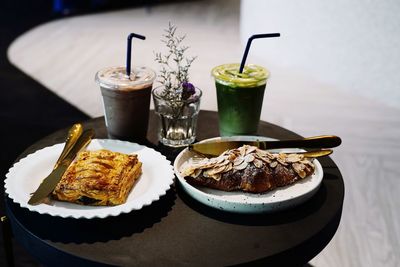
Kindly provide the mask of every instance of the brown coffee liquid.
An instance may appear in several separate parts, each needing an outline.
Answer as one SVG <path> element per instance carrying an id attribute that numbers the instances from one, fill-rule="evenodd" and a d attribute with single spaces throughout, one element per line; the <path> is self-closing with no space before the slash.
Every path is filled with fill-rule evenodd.
<path id="1" fill-rule="evenodd" d="M 107 127 L 109 138 L 136 142 L 139 143 L 146 141 L 146 137 L 148 126 L 149 113 L 152 84 L 148 86 L 140 89 L 122 90 L 109 89 L 101 87 L 101 91 L 103 96 L 104 105 Z"/>

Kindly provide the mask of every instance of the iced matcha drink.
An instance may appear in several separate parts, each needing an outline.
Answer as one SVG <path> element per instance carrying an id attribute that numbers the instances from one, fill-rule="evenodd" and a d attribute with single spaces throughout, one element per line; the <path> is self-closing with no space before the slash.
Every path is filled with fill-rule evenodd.
<path id="1" fill-rule="evenodd" d="M 96 75 L 95 80 L 100 86 L 103 100 L 105 115 L 105 121 L 109 137 L 113 139 L 117 139 L 141 143 L 145 142 L 148 126 L 150 102 L 151 93 L 153 82 L 156 76 L 154 71 L 145 67 L 140 67 L 134 68 L 130 75 L 126 75 L 126 67 L 110 67 L 100 70 Z"/>
<path id="2" fill-rule="evenodd" d="M 220 136 L 245 135 L 252 135 L 257 133 L 263 101 L 266 82 L 269 76 L 269 72 L 264 68 L 260 66 L 251 64 L 245 66 L 242 73 L 239 73 L 240 64 L 223 64 L 212 69 L 212 74 L 215 79 L 217 94 Z"/>

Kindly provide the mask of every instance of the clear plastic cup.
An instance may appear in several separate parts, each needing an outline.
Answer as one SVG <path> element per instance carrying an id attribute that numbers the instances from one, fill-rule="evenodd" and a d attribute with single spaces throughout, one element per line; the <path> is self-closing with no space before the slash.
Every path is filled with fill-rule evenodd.
<path id="1" fill-rule="evenodd" d="M 239 73 L 240 64 L 223 64 L 212 69 L 212 75 L 215 79 L 217 95 L 220 136 L 247 135 L 253 135 L 257 133 L 261 113 L 266 82 L 269 76 L 269 72 L 263 67 L 257 65 L 251 64 L 245 66 L 243 72 Z"/>

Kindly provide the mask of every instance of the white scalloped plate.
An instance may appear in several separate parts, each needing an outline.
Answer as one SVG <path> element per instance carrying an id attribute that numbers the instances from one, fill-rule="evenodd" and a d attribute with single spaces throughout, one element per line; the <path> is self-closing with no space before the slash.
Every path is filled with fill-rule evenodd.
<path id="1" fill-rule="evenodd" d="M 185 192 L 198 201 L 210 207 L 226 211 L 238 213 L 270 213 L 290 208 L 298 205 L 304 202 L 313 196 L 317 191 L 322 181 L 323 175 L 323 170 L 321 165 L 316 158 L 313 162 L 315 166 L 315 172 L 310 176 L 289 186 L 281 187 L 265 193 L 260 194 L 256 194 L 240 192 L 227 192 L 199 186 L 192 186 L 181 176 L 179 171 L 183 163 L 195 155 L 186 148 L 177 156 L 174 162 L 174 170 L 177 177 Z M 201 141 L 205 142 L 218 139 L 251 141 L 258 140 L 274 140 L 269 138 L 262 138 L 255 136 L 234 136 L 232 137 L 213 138 Z M 289 152 L 299 152 L 305 150 L 297 149 L 276 149 L 271 151 L 276 152 L 280 151 Z"/>
<path id="2" fill-rule="evenodd" d="M 163 155 L 153 149 L 134 143 L 108 139 L 93 139 L 87 148 L 89 150 L 106 149 L 127 154 L 132 153 L 138 154 L 139 160 L 143 163 L 142 168 L 143 173 L 128 196 L 126 203 L 116 206 L 99 207 L 93 206 L 86 206 L 70 203 L 58 201 L 52 201 L 51 205 L 47 204 L 31 205 L 27 203 L 31 193 L 35 191 L 41 182 L 51 171 L 55 163 L 63 148 L 64 144 L 58 144 L 44 148 L 33 153 L 22 159 L 13 166 L 6 175 L 5 186 L 6 192 L 11 199 L 22 207 L 43 214 L 48 214 L 54 216 L 91 219 L 92 218 L 104 218 L 110 216 L 117 216 L 121 213 L 128 213 L 133 210 L 139 210 L 157 200 L 169 189 L 173 182 L 174 174 L 171 164 Z"/>

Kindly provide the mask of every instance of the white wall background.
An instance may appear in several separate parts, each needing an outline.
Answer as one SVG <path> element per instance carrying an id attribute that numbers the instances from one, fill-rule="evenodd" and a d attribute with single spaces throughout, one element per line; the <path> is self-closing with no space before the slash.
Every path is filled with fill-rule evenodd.
<path id="1" fill-rule="evenodd" d="M 287 0 L 282 1 L 274 0 L 241 0 L 241 18 L 240 22 L 242 43 L 245 44 L 250 34 L 266 32 L 280 32 L 282 36 L 276 40 L 257 40 L 253 43 L 249 58 L 266 65 L 272 71 L 271 85 L 278 87 L 287 87 L 284 79 L 275 80 L 275 77 L 290 76 L 299 76 L 330 87 L 374 99 L 393 107 L 400 108 L 400 1 L 396 0 L 377 1 L 365 0 L 340 0 L 330 1 L 308 0 L 303 1 Z M 307 90 L 307 88 L 296 87 L 291 90 Z"/>
<path id="2" fill-rule="evenodd" d="M 399 201 L 394 201 L 399 193 L 400 185 L 398 163 L 400 159 L 400 74 L 400 1 L 342 0 L 329 1 L 307 0 L 241 0 L 240 40 L 244 45 L 251 34 L 265 32 L 280 32 L 283 36 L 274 39 L 254 41 L 248 61 L 266 66 L 272 72 L 264 99 L 262 118 L 306 136 L 325 134 L 336 134 L 342 138 L 343 143 L 332 156 L 342 172 L 345 183 L 345 198 L 341 222 L 337 232 L 327 247 L 310 262 L 314 266 L 399 266 Z"/>

